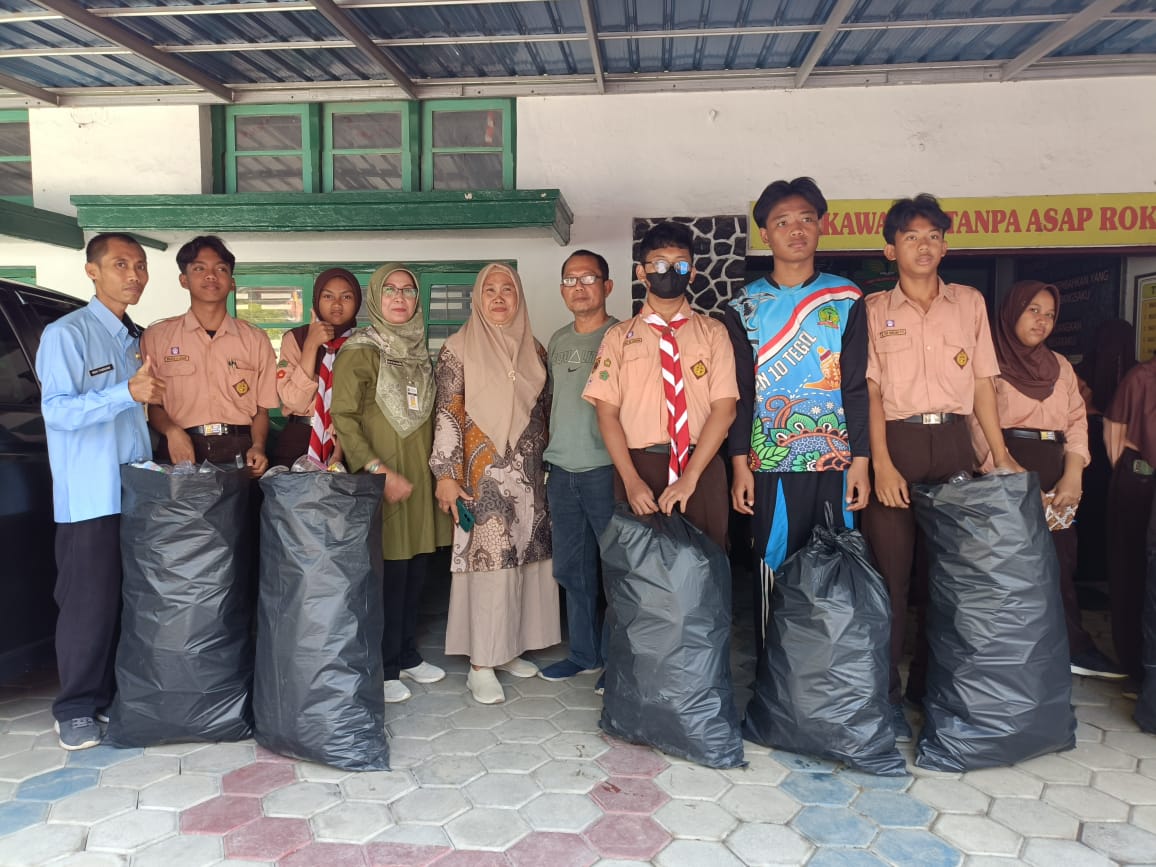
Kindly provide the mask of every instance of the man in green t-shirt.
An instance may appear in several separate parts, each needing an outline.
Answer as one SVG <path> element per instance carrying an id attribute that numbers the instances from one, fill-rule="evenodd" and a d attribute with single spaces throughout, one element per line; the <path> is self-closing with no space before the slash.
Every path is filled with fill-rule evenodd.
<path id="1" fill-rule="evenodd" d="M 552 335 L 548 349 L 550 374 L 553 387 L 549 444 L 543 456 L 550 467 L 547 488 L 553 528 L 554 578 L 565 591 L 570 652 L 567 658 L 539 670 L 539 676 L 550 681 L 566 680 L 579 674 L 600 671 L 604 665 L 598 610 L 600 552 L 598 541 L 614 510 L 612 462 L 601 438 L 593 406 L 582 398 L 582 391 L 598 360 L 597 351 L 607 328 L 619 320 L 607 314 L 606 299 L 614 284 L 608 277 L 608 264 L 601 255 L 580 249 L 569 256 L 562 266 L 561 296 L 575 320 Z M 601 693 L 601 677 L 595 690 Z"/>

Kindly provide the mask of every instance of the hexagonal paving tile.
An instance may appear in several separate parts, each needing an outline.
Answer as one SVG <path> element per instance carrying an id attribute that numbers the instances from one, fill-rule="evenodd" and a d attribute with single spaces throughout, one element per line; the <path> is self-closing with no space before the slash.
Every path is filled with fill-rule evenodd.
<path id="1" fill-rule="evenodd" d="M 131 863 L 136 867 L 203 867 L 218 864 L 223 856 L 223 847 L 220 838 L 205 836 L 173 836 L 153 844 L 133 854 Z"/>
<path id="2" fill-rule="evenodd" d="M 313 842 L 278 861 L 278 867 L 330 867 L 365 867 L 366 861 L 365 853 L 362 847 L 350 844 L 326 842 Z"/>
<path id="3" fill-rule="evenodd" d="M 180 759 L 175 757 L 157 756 L 147 754 L 113 766 L 101 772 L 101 786 L 121 786 L 142 789 L 160 780 L 180 774 Z"/>
<path id="4" fill-rule="evenodd" d="M 609 744 L 600 736 L 588 733 L 561 733 L 542 744 L 548 754 L 555 758 L 566 759 L 581 759 L 604 758 L 610 750 Z"/>
<path id="5" fill-rule="evenodd" d="M 596 760 L 598 765 L 614 776 L 654 777 L 670 766 L 668 760 L 650 748 L 616 743 L 613 747 L 600 754 Z M 603 741 L 604 747 L 608 745 Z"/>
<path id="6" fill-rule="evenodd" d="M 394 737 L 389 740 L 390 758 L 390 766 L 394 771 L 407 769 L 415 767 L 434 753 L 431 742 L 413 738 Z"/>
<path id="7" fill-rule="evenodd" d="M 1080 843 L 1068 840 L 1031 839 L 1027 841 L 1023 853 L 1023 861 L 1033 867 L 1114 867 L 1114 862 Z"/>
<path id="8" fill-rule="evenodd" d="M 831 760 L 792 753 L 780 750 L 772 750 L 772 756 L 780 765 L 792 771 L 815 773 L 832 773 L 839 768 L 839 764 Z"/>
<path id="9" fill-rule="evenodd" d="M 862 771 L 858 771 L 847 768 L 843 768 L 834 772 L 835 776 L 852 785 L 871 790 L 882 790 L 894 792 L 906 792 L 915 780 L 910 776 L 881 776 Z"/>
<path id="10" fill-rule="evenodd" d="M 405 709 L 408 714 L 426 715 L 444 718 L 463 710 L 470 706 L 464 694 L 451 692 L 441 693 L 428 692 L 415 694 L 411 700 L 405 703 Z"/>
<path id="11" fill-rule="evenodd" d="M 737 819 L 721 807 L 711 802 L 695 799 L 673 799 L 654 813 L 654 819 L 676 838 L 696 840 L 722 841 L 737 824 Z"/>
<path id="12" fill-rule="evenodd" d="M 101 821 L 92 826 L 88 832 L 86 849 L 128 852 L 141 848 L 174 832 L 177 828 L 176 814 L 166 810 L 138 809 L 131 812 L 123 813 Z"/>
<path id="13" fill-rule="evenodd" d="M 852 804 L 853 808 L 884 827 L 905 827 L 912 828 L 927 827 L 935 816 L 935 811 L 907 793 L 868 790 L 861 793 Z"/>
<path id="14" fill-rule="evenodd" d="M 393 819 L 387 807 L 383 804 L 364 802 L 342 802 L 312 817 L 310 822 L 315 838 L 319 840 L 349 843 L 363 843 L 372 839 L 386 829 L 393 825 Z"/>
<path id="15" fill-rule="evenodd" d="M 598 765 L 585 762 L 560 760 L 551 760 L 535 769 L 531 774 L 545 792 L 552 792 L 584 794 L 590 792 L 596 784 L 607 778 L 607 773 Z"/>
<path id="16" fill-rule="evenodd" d="M 1143 862 L 1150 861 L 1156 851 L 1156 835 L 1128 824 L 1092 822 L 1084 824 L 1081 836 L 1081 842 L 1112 859 L 1123 862 Z"/>
<path id="17" fill-rule="evenodd" d="M 849 804 L 856 794 L 856 789 L 834 775 L 796 771 L 789 774 L 781 785 L 782 789 L 802 803 L 810 805 L 843 806 Z"/>
<path id="18" fill-rule="evenodd" d="M 53 750 L 44 749 L 22 752 L 0 759 L 0 780 L 7 780 L 19 782 L 56 769 L 63 767 L 66 760 L 66 753 L 59 749 Z"/>
<path id="19" fill-rule="evenodd" d="M 1091 771 L 1085 767 L 1066 759 L 1059 755 L 1046 755 L 1016 764 L 1017 769 L 1031 774 L 1047 782 L 1073 784 L 1087 784 L 1091 779 Z"/>
<path id="20" fill-rule="evenodd" d="M 180 828 L 182 833 L 224 834 L 261 816 L 261 805 L 258 799 L 250 797 L 226 795 L 214 798 L 182 812 L 180 816 Z"/>
<path id="21" fill-rule="evenodd" d="M 473 803 L 480 807 L 500 807 L 516 809 L 526 804 L 543 791 L 531 776 L 523 774 L 490 773 L 466 786 L 464 792 Z"/>
<path id="22" fill-rule="evenodd" d="M 1156 805 L 1156 781 L 1135 773 L 1115 772 L 1100 772 L 1095 774 L 1092 784 L 1093 787 L 1133 806 L 1148 805 Z M 1156 740 L 1149 735 L 1149 739 Z"/>
<path id="23" fill-rule="evenodd" d="M 262 796 L 296 781 L 294 766 L 279 763 L 263 762 L 255 762 L 225 774 L 221 780 L 221 791 L 226 794 Z"/>
<path id="24" fill-rule="evenodd" d="M 418 714 L 413 714 L 391 720 L 387 726 L 388 733 L 393 737 L 407 737 L 422 740 L 428 740 L 451 730 L 452 726 L 448 718 L 440 716 L 433 716 Z"/>
<path id="25" fill-rule="evenodd" d="M 777 788 L 736 785 L 726 792 L 718 804 L 742 822 L 780 823 L 785 825 L 801 808 L 800 804 Z"/>
<path id="26" fill-rule="evenodd" d="M 1105 793 L 1087 786 L 1049 785 L 1044 794 L 1044 801 L 1061 808 L 1079 819 L 1086 821 L 1123 821 L 1127 819 L 1129 810 L 1128 805 Z"/>
<path id="27" fill-rule="evenodd" d="M 143 749 L 135 748 L 117 748 L 102 744 L 94 748 L 68 753 L 68 767 L 81 767 L 103 769 L 144 755 Z"/>
<path id="28" fill-rule="evenodd" d="M 58 824 L 50 824 L 41 826 L 29 827 L 0 838 L 0 864 L 23 865 L 37 865 L 46 864 L 84 847 L 86 829 L 81 825 Z"/>
<path id="29" fill-rule="evenodd" d="M 262 817 L 229 832 L 224 837 L 224 848 L 227 857 L 264 861 L 278 860 L 310 843 L 313 839 L 308 824 L 304 819 Z"/>
<path id="30" fill-rule="evenodd" d="M 656 784 L 673 797 L 716 801 L 731 786 L 731 782 L 716 770 L 693 764 L 679 762 L 666 769 L 655 777 Z"/>
<path id="31" fill-rule="evenodd" d="M 492 730 L 501 743 L 515 743 L 540 744 L 559 734 L 559 729 L 548 720 L 533 718 L 513 718 L 501 723 Z"/>
<path id="32" fill-rule="evenodd" d="M 308 818 L 332 806 L 340 801 L 340 790 L 337 785 L 331 783 L 297 782 L 266 795 L 263 800 L 264 814 L 270 816 Z"/>
<path id="33" fill-rule="evenodd" d="M 462 794 L 455 790 L 439 789 L 419 789 L 403 796 L 392 805 L 394 817 L 397 821 L 441 825 L 469 809 L 471 805 Z"/>
<path id="34" fill-rule="evenodd" d="M 206 746 L 181 758 L 181 773 L 225 773 L 245 766 L 255 761 L 255 749 L 252 743 L 219 743 Z"/>
<path id="35" fill-rule="evenodd" d="M 499 744 L 480 754 L 479 759 L 485 769 L 493 772 L 528 773 L 550 761 L 548 754 L 537 745 L 527 744 Z"/>
<path id="36" fill-rule="evenodd" d="M 541 867 L 546 864 L 552 867 L 587 867 L 597 861 L 597 856 L 585 840 L 574 834 L 542 832 L 536 832 L 530 834 L 506 851 L 505 856 L 513 867 Z"/>
<path id="37" fill-rule="evenodd" d="M 394 770 L 387 772 L 369 772 L 357 774 L 342 781 L 339 786 L 347 799 L 355 801 L 376 801 L 386 803 L 391 802 L 415 790 L 418 786 L 410 772 Z"/>
<path id="38" fill-rule="evenodd" d="M 1106 732 L 1139 732 L 1139 726 L 1132 720 L 1130 710 L 1126 713 L 1122 707 L 1116 705 L 1102 706 L 1086 706 L 1076 707 L 1076 717 L 1080 720 L 1096 726 Z"/>
<path id="39" fill-rule="evenodd" d="M 516 811 L 507 809 L 476 807 L 464 813 L 446 824 L 445 831 L 457 848 L 502 851 L 530 832 L 530 828 Z"/>
<path id="40" fill-rule="evenodd" d="M 1030 799 L 1016 798 L 996 798 L 990 812 L 990 817 L 1000 823 L 1025 836 L 1038 837 L 1055 837 L 1075 840 L 1080 825 L 1074 817 L 1045 803 Z"/>
<path id="41" fill-rule="evenodd" d="M 653 863 L 662 867 L 743 867 L 742 862 L 728 849 L 721 843 L 709 841 L 685 840 L 675 840 L 661 852 L 657 856 Z"/>
<path id="42" fill-rule="evenodd" d="M 883 829 L 870 848 L 892 863 L 916 865 L 920 867 L 957 867 L 963 860 L 963 854 L 931 833 L 923 830 Z"/>
<path id="43" fill-rule="evenodd" d="M 998 767 L 968 772 L 963 775 L 962 780 L 969 785 L 994 797 L 1015 797 L 1038 798 L 1043 790 L 1043 784 L 1041 780 L 1012 768 Z"/>
<path id="44" fill-rule="evenodd" d="M 76 852 L 52 862 L 53 867 L 125 867 L 127 861 L 119 855 L 108 853 L 83 852 Z"/>
<path id="45" fill-rule="evenodd" d="M 220 785 L 217 779 L 208 775 L 190 774 L 166 778 L 139 790 L 139 806 L 162 809 L 183 810 L 216 796 L 220 793 Z"/>
<path id="46" fill-rule="evenodd" d="M 1099 743 L 1078 743 L 1075 749 L 1064 754 L 1066 758 L 1093 770 L 1130 770 L 1136 767 L 1136 759 L 1120 751 Z"/>
<path id="47" fill-rule="evenodd" d="M 558 793 L 545 793 L 535 798 L 520 811 L 532 829 L 537 831 L 566 832 L 576 833 L 584 830 L 603 814 L 591 799 L 583 795 Z"/>
<path id="48" fill-rule="evenodd" d="M 791 822 L 791 826 L 818 845 L 865 846 L 875 837 L 877 826 L 860 814 L 845 807 L 829 807 L 809 806 L 803 808 Z"/>
<path id="49" fill-rule="evenodd" d="M 507 714 L 513 718 L 524 718 L 542 721 L 562 712 L 565 708 L 553 697 L 533 697 L 531 698 L 520 698 L 514 701 L 507 702 L 504 708 Z"/>
<path id="50" fill-rule="evenodd" d="M 550 718 L 550 723 L 560 731 L 577 733 L 597 731 L 602 710 L 577 708 L 571 708 Z"/>
<path id="51" fill-rule="evenodd" d="M 670 835 L 649 817 L 625 814 L 606 815 L 581 835 L 604 857 L 643 860 L 649 860 L 671 841 Z"/>
<path id="52" fill-rule="evenodd" d="M 103 819 L 134 809 L 137 804 L 137 791 L 133 789 L 113 787 L 99 787 L 83 791 L 58 801 L 50 806 L 49 821 L 70 822 L 91 825 Z"/>
<path id="53" fill-rule="evenodd" d="M 669 800 L 669 795 L 658 788 L 652 780 L 643 778 L 619 777 L 612 777 L 595 785 L 589 796 L 607 813 L 630 813 L 642 815 L 649 815 Z"/>
<path id="54" fill-rule="evenodd" d="M 430 746 L 434 755 L 458 754 L 476 756 L 497 743 L 498 739 L 491 731 L 477 730 L 454 730 L 442 734 L 430 741 Z"/>
<path id="55" fill-rule="evenodd" d="M 915 781 L 910 791 L 913 797 L 942 812 L 975 813 L 987 813 L 991 799 L 976 789 L 958 780 L 931 778 L 923 778 Z"/>
<path id="56" fill-rule="evenodd" d="M 366 860 L 370 867 L 425 867 L 449 852 L 448 846 L 439 846 L 389 842 L 387 843 L 372 843 L 364 848 Z"/>
<path id="57" fill-rule="evenodd" d="M 101 772 L 94 769 L 65 767 L 32 777 L 19 784 L 16 789 L 16 798 L 22 800 L 53 801 L 96 786 Z"/>
<path id="58" fill-rule="evenodd" d="M 808 863 L 808 867 L 888 867 L 887 863 L 869 851 L 856 849 L 826 848 L 818 851 Z M 1012 867 L 1007 864 L 1001 864 L 997 867 Z M 975 867 L 981 867 L 978 863 Z"/>
<path id="59" fill-rule="evenodd" d="M 743 767 L 720 770 L 722 774 L 733 783 L 742 784 L 776 786 L 787 776 L 788 770 L 778 763 L 766 752 L 747 742 L 744 746 L 747 765 Z"/>
<path id="60" fill-rule="evenodd" d="M 8 801 L 0 804 L 0 836 L 6 835 L 43 822 L 49 811 L 49 805 L 45 803 L 16 801 Z M 89 793 L 81 793 L 73 798 L 82 797 Z"/>
<path id="61" fill-rule="evenodd" d="M 985 817 L 969 815 L 945 815 L 940 817 L 933 827 L 934 832 L 948 842 L 969 854 L 979 854 L 1013 856 L 1018 854 L 1022 841 L 1021 835 Z"/>
<path id="62" fill-rule="evenodd" d="M 1133 809 L 1131 813 L 1131 823 L 1145 830 L 1156 833 L 1156 807 L 1152 806 L 1141 806 Z"/>
<path id="63" fill-rule="evenodd" d="M 453 727 L 457 729 L 491 729 L 510 719 L 505 713 L 501 711 L 500 706 L 480 706 L 474 705 L 453 713 L 449 718 Z"/>
<path id="64" fill-rule="evenodd" d="M 422 787 L 446 786 L 459 788 L 480 777 L 485 773 L 486 769 L 478 759 L 471 756 L 446 755 L 431 757 L 413 770 L 414 777 Z"/>
<path id="65" fill-rule="evenodd" d="M 814 849 L 813 845 L 793 829 L 776 824 L 756 823 L 744 823 L 728 836 L 726 844 L 741 860 L 743 864 L 759 867 L 774 864 L 803 864 Z"/>
<path id="66" fill-rule="evenodd" d="M 1092 743 L 1099 743 L 1103 741 L 1104 735 L 1104 731 L 1088 723 L 1082 722 L 1077 722 L 1076 733 L 1076 737 L 1077 743 L 1085 742 Z"/>

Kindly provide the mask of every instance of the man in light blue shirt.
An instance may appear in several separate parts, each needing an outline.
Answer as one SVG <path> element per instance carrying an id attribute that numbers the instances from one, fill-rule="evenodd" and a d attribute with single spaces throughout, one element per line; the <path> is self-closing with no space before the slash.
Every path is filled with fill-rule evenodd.
<path id="1" fill-rule="evenodd" d="M 95 296 L 88 304 L 45 327 L 36 360 L 53 482 L 57 572 L 55 599 L 59 609 L 56 632 L 56 650 L 60 689 L 53 710 L 61 747 L 72 751 L 98 745 L 102 734 L 94 719 L 111 701 L 115 688 L 113 669 L 121 598 L 120 513 L 120 465 L 152 457 L 143 404 L 160 402 L 165 386 L 152 375 L 151 359 L 139 360 L 139 329 L 126 314 L 127 306 L 138 302 L 148 280 L 147 261 L 143 248 L 129 235 L 97 234 L 87 245 L 85 273 L 94 282 Z"/>

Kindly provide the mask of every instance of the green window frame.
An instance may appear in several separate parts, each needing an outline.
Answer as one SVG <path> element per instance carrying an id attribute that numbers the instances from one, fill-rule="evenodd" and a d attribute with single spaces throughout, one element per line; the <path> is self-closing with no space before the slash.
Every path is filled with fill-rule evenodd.
<path id="1" fill-rule="evenodd" d="M 36 266 L 0 266 L 0 278 L 2 278 L 32 286 L 36 286 Z"/>
<path id="2" fill-rule="evenodd" d="M 238 193 L 238 159 L 248 157 L 297 158 L 301 159 L 301 189 L 294 192 L 317 193 L 320 173 L 320 105 L 299 105 L 225 106 L 223 110 L 225 193 Z M 239 118 L 252 118 L 257 117 L 295 117 L 299 119 L 301 132 L 300 148 L 240 150 L 237 145 L 237 123 Z"/>
<path id="3" fill-rule="evenodd" d="M 322 111 L 322 192 L 333 192 L 335 179 L 334 166 L 334 157 L 352 157 L 395 156 L 400 158 L 401 170 L 400 191 L 415 191 L 420 154 L 420 137 L 417 130 L 420 119 L 420 110 L 416 102 L 374 102 L 369 103 L 340 103 L 324 105 Z M 359 114 L 397 114 L 400 120 L 401 141 L 396 148 L 375 147 L 361 148 L 337 147 L 333 121 L 343 115 L 355 115 Z"/>
<path id="4" fill-rule="evenodd" d="M 0 124 L 21 124 L 28 127 L 28 109 L 10 109 L 8 110 L 0 110 Z M 31 146 L 29 142 L 28 153 L 20 154 L 0 154 L 0 164 L 28 164 L 31 179 Z M 0 195 L 0 199 L 28 205 L 34 204 L 32 195 Z"/>
<path id="5" fill-rule="evenodd" d="M 516 188 L 515 156 L 516 152 L 516 122 L 515 101 L 511 99 L 450 99 L 422 101 L 422 151 L 421 176 L 422 190 L 449 189 L 482 189 L 473 185 L 461 186 L 439 184 L 435 176 L 435 171 L 439 158 L 460 155 L 499 155 L 501 159 L 502 183 L 500 189 L 511 190 Z M 486 112 L 500 115 L 500 121 L 494 117 L 494 128 L 502 131 L 499 144 L 479 144 L 458 146 L 437 144 L 437 115 L 465 112 Z"/>

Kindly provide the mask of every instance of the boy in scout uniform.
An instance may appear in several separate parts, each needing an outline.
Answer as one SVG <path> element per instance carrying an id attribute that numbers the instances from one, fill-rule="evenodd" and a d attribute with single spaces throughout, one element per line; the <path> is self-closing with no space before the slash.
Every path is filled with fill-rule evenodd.
<path id="1" fill-rule="evenodd" d="M 177 256 L 181 285 L 190 292 L 190 308 L 185 314 L 160 321 L 147 328 L 142 338 L 142 354 L 153 359 L 156 372 L 166 385 L 163 405 L 150 407 L 149 422 L 165 439 L 158 451 L 158 460 L 230 463 L 239 455 L 254 477 L 260 476 L 269 465 L 265 450 L 269 427 L 268 410 L 278 406 L 276 387 L 276 359 L 271 343 L 261 329 L 227 315 L 227 298 L 234 288 L 233 272 L 235 257 L 217 236 L 198 236 L 179 249 Z"/>
<path id="2" fill-rule="evenodd" d="M 948 248 L 945 236 L 952 222 L 933 196 L 922 194 L 895 202 L 886 215 L 883 229 L 885 258 L 897 264 L 899 279 L 894 289 L 867 296 L 868 359 L 867 370 L 873 491 L 863 516 L 862 528 L 890 592 L 892 611 L 890 697 L 896 740 L 909 741 L 913 735 L 904 715 L 899 672 L 905 634 L 909 581 L 915 556 L 917 530 L 910 506 L 909 484 L 944 482 L 958 471 L 973 471 L 977 462 L 965 418 L 973 412 L 997 467 L 1022 471 L 1007 450 L 999 424 L 994 379 L 999 373 L 984 300 L 976 288 L 946 283 L 938 276 L 938 266 Z M 920 632 L 907 695 L 920 701 L 926 653 L 920 614 Z M 926 588 L 926 562 L 917 561 L 917 587 Z"/>
<path id="3" fill-rule="evenodd" d="M 641 242 L 636 274 L 648 291 L 640 314 L 607 330 L 583 397 L 594 405 L 599 429 L 615 469 L 615 501 L 629 503 L 634 514 L 668 513 L 680 506 L 688 520 L 725 549 L 729 514 L 726 474 L 719 452 L 735 416 L 738 393 L 732 347 L 724 325 L 692 309 L 685 293 L 694 276 L 691 229 L 683 225 L 662 221 L 647 232 Z"/>

